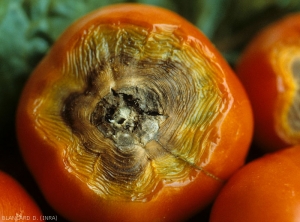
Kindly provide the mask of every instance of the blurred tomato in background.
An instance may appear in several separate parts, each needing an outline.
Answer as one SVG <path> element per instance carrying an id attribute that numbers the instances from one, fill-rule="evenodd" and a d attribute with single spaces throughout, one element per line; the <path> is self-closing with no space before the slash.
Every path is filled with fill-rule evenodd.
<path id="1" fill-rule="evenodd" d="M 273 23 L 257 33 L 255 37 L 247 46 L 238 62 L 236 70 L 237 74 L 242 82 L 250 97 L 255 118 L 255 129 L 254 144 L 266 152 L 271 152 L 285 148 L 288 146 L 295 145 L 300 143 L 299 123 L 299 98 L 299 70 L 300 52 L 299 48 L 300 44 L 300 13 L 294 13 L 277 20 Z"/>

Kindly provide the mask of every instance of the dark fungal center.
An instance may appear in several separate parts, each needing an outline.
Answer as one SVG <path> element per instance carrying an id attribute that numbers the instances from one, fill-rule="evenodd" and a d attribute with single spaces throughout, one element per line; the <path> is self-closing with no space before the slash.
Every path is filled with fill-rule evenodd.
<path id="1" fill-rule="evenodd" d="M 149 90 L 141 89 L 137 87 L 131 87 L 127 88 L 124 88 L 118 91 L 111 89 L 111 93 L 104 97 L 97 105 L 91 116 L 91 124 L 97 127 L 105 137 L 112 139 L 117 147 L 121 149 L 124 149 L 132 147 L 136 145 L 140 146 L 144 146 L 151 140 L 156 139 L 160 124 L 164 119 L 163 110 L 159 102 L 159 98 L 153 91 Z"/>
<path id="2" fill-rule="evenodd" d="M 152 140 L 158 140 L 160 125 L 167 117 L 164 110 L 162 98 L 157 94 L 155 90 L 145 86 L 131 86 L 115 89 L 111 88 L 109 93 L 104 97 L 99 99 L 98 91 L 100 87 L 102 75 L 104 70 L 109 69 L 108 66 L 101 66 L 101 69 L 95 69 L 88 77 L 85 90 L 82 92 L 75 92 L 69 95 L 65 101 L 61 114 L 64 121 L 72 131 L 74 135 L 78 137 L 83 147 L 94 155 L 98 156 L 102 166 L 101 172 L 104 179 L 117 184 L 127 184 L 138 179 L 153 156 L 158 156 L 157 151 L 149 150 L 145 146 Z M 110 60 L 114 62 L 113 69 L 115 76 L 123 74 L 116 73 L 120 59 L 124 65 L 124 59 L 114 58 Z M 143 62 L 142 67 L 146 68 L 148 62 Z"/>
<path id="3" fill-rule="evenodd" d="M 109 166 L 108 170 L 103 172 L 106 178 L 117 183 L 128 183 L 129 181 L 136 180 L 143 171 L 148 161 L 149 156 L 144 148 L 147 143 L 152 140 L 155 140 L 159 130 L 159 125 L 164 119 L 161 106 L 158 102 L 158 97 L 154 92 L 136 87 L 131 87 L 129 88 L 124 88 L 118 91 L 113 90 L 98 103 L 91 116 L 91 124 L 95 126 L 104 136 L 112 140 L 115 146 L 114 152 L 109 155 L 103 155 L 102 160 L 105 166 Z"/>

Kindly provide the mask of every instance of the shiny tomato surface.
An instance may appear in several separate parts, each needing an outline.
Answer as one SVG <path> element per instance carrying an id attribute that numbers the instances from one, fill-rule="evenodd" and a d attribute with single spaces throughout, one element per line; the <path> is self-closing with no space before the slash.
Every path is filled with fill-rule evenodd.
<path id="1" fill-rule="evenodd" d="M 13 178 L 4 172 L 0 172 L 0 221 L 44 221 L 43 215 L 38 206 L 24 188 Z"/>
<path id="2" fill-rule="evenodd" d="M 31 75 L 22 94 L 17 115 L 17 129 L 19 142 L 24 159 L 49 203 L 63 216 L 72 221 L 180 221 L 185 220 L 211 203 L 223 185 L 225 180 L 243 164 L 251 141 L 253 124 L 251 108 L 244 89 L 226 62 L 212 44 L 199 30 L 177 14 L 157 7 L 133 4 L 111 6 L 97 10 L 77 21 L 61 36 L 48 54 Z"/>
<path id="3" fill-rule="evenodd" d="M 300 57 L 300 14 L 292 14 L 277 21 L 262 30 L 249 44 L 243 53 L 236 69 L 237 73 L 246 89 L 252 104 L 255 122 L 254 139 L 257 145 L 265 151 L 269 152 L 281 149 L 287 146 L 300 144 L 299 111 L 299 89 Z"/>
<path id="4" fill-rule="evenodd" d="M 237 222 L 242 221 L 247 222 L 251 222 L 255 221 L 260 222 L 266 221 L 285 222 L 300 221 L 300 151 L 299 146 L 295 146 L 266 155 L 251 162 L 238 171 L 231 177 L 218 196 L 213 206 L 211 214 L 210 222 Z"/>

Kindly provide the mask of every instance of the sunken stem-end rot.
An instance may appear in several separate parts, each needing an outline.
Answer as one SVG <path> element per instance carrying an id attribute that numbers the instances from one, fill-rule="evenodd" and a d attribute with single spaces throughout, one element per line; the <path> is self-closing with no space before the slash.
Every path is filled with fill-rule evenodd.
<path id="1" fill-rule="evenodd" d="M 277 150 L 300 143 L 300 112 L 299 108 L 300 102 L 300 84 L 299 80 L 300 68 L 300 14 L 292 14 L 279 20 L 262 30 L 250 43 L 243 54 L 237 66 L 237 73 L 244 85 L 249 96 L 253 108 L 255 124 L 254 137 L 255 142 L 264 150 L 269 152 Z"/>
<path id="2" fill-rule="evenodd" d="M 30 222 L 35 221 L 43 221 L 44 218 L 42 213 L 37 204 L 33 199 L 21 185 L 11 176 L 4 172 L 0 171 L 0 221 L 26 221 Z"/>
<path id="3" fill-rule="evenodd" d="M 227 178 L 243 164 L 252 136 L 252 114 L 248 99 L 240 83 L 228 65 L 206 37 L 196 28 L 184 19 L 172 12 L 157 7 L 135 4 L 121 4 L 100 9 L 84 17 L 75 23 L 63 34 L 33 73 L 25 87 L 20 102 L 17 118 L 18 137 L 24 158 L 49 203 L 61 214 L 72 221 L 182 221 L 211 203 Z"/>

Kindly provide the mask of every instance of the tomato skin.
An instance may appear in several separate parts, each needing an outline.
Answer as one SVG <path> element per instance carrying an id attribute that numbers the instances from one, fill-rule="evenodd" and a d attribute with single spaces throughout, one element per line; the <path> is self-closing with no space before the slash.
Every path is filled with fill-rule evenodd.
<path id="1" fill-rule="evenodd" d="M 236 70 L 237 74 L 245 87 L 251 102 L 253 110 L 255 123 L 254 138 L 255 143 L 263 150 L 269 152 L 281 149 L 293 145 L 299 144 L 300 140 L 299 131 L 293 132 L 288 125 L 288 114 L 292 98 L 291 94 L 296 93 L 294 88 L 297 80 L 293 79 L 290 69 L 293 59 L 299 57 L 299 53 L 292 51 L 294 47 L 299 47 L 299 40 L 300 34 L 299 30 L 300 24 L 300 14 L 292 14 L 277 21 L 262 30 L 248 45 L 242 55 L 237 65 Z"/>
<path id="2" fill-rule="evenodd" d="M 215 202 L 212 209 L 210 221 L 215 222 L 221 221 L 224 222 L 228 221 L 232 222 L 239 221 L 272 221 L 276 222 L 295 221 L 299 221 L 300 215 L 299 206 L 300 208 L 300 151 L 299 146 L 289 147 L 289 148 L 266 155 L 247 164 L 233 175 L 229 180 L 220 193 Z"/>
<path id="3" fill-rule="evenodd" d="M 30 221 L 43 220 L 42 214 L 39 208 L 35 202 L 18 182 L 9 175 L 3 172 L 0 172 L 0 221 Z"/>
<path id="4" fill-rule="evenodd" d="M 70 27 L 62 36 L 33 73 L 22 94 L 17 117 L 17 127 L 19 143 L 25 160 L 49 203 L 61 214 L 72 221 L 183 221 L 212 202 L 226 179 L 238 168 L 243 165 L 251 141 L 253 124 L 250 104 L 242 86 L 224 59 L 205 36 L 189 23 L 174 13 L 154 7 L 131 4 L 117 5 L 105 8 L 88 15 Z M 163 24 L 177 26 L 184 37 L 199 39 L 204 50 L 211 58 L 210 62 L 220 69 L 232 94 L 234 101 L 220 126 L 221 137 L 214 151 L 203 168 L 220 179 L 216 179 L 201 172 L 193 181 L 183 186 L 164 187 L 150 202 L 130 202 L 107 200 L 103 199 L 90 189 L 83 182 L 67 171 L 63 161 L 64 157 L 61 147 L 55 147 L 52 143 L 48 142 L 46 137 L 42 137 L 37 133 L 34 110 L 36 98 L 46 88 L 52 86 L 59 76 L 57 73 L 65 57 L 65 53 L 84 28 L 92 24 L 103 23 L 116 23 L 121 22 L 143 26 L 152 26 L 156 24 Z"/>

